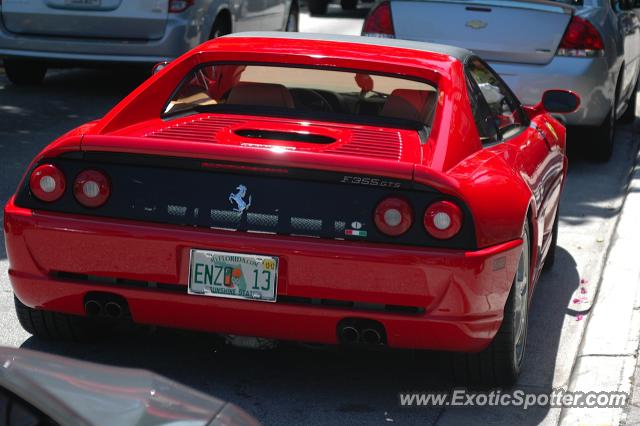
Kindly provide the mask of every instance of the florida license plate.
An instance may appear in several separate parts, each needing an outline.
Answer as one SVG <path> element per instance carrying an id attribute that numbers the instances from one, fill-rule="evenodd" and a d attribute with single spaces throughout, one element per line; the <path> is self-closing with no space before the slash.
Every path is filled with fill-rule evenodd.
<path id="1" fill-rule="evenodd" d="M 190 253 L 190 268 L 188 288 L 188 293 L 197 295 L 270 302 L 276 302 L 278 263 L 278 257 L 248 254 L 222 252 L 192 249 Z"/>

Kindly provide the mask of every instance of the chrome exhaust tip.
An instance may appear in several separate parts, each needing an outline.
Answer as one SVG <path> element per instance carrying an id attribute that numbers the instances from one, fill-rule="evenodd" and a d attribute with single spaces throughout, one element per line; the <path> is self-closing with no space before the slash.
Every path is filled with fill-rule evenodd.
<path id="1" fill-rule="evenodd" d="M 359 330 L 352 326 L 346 326 L 342 328 L 340 335 L 343 342 L 349 344 L 353 344 L 358 342 L 360 338 L 360 334 Z"/>
<path id="2" fill-rule="evenodd" d="M 380 345 L 382 342 L 382 337 L 379 331 L 371 328 L 369 328 L 362 331 L 362 339 L 365 344 L 372 345 Z"/>
<path id="3" fill-rule="evenodd" d="M 87 301 L 84 306 L 87 316 L 92 317 L 96 317 L 101 315 L 102 311 L 103 308 L 101 303 L 96 300 L 91 300 Z"/>
<path id="4" fill-rule="evenodd" d="M 106 316 L 110 317 L 111 318 L 120 318 L 123 312 L 122 306 L 119 303 L 111 301 L 105 304 L 104 309 Z"/>

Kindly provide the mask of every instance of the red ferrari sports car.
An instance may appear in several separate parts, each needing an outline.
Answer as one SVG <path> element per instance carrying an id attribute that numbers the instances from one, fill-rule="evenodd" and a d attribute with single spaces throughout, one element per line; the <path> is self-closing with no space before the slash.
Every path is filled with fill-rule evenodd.
<path id="1" fill-rule="evenodd" d="M 5 207 L 4 228 L 18 319 L 28 332 L 46 338 L 87 338 L 110 319 L 220 333 L 234 339 L 250 336 L 262 339 L 455 351 L 459 370 L 490 383 L 512 383 L 521 369 L 526 339 L 528 303 L 543 264 L 552 262 L 556 240 L 558 203 L 566 172 L 565 129 L 549 112 L 570 112 L 578 106 L 579 98 L 568 91 L 548 91 L 539 105 L 524 108 L 495 72 L 471 52 L 452 47 L 397 40 L 277 33 L 248 33 L 224 37 L 204 44 L 164 67 L 101 119 L 72 130 L 45 148 L 31 164 L 17 191 Z"/>

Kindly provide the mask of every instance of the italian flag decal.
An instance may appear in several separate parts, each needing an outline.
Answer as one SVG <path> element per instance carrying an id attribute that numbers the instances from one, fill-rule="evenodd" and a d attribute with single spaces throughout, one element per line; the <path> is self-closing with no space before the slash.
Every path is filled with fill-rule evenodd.
<path id="1" fill-rule="evenodd" d="M 345 230 L 345 235 L 349 236 L 366 237 L 367 235 L 367 231 L 358 230 L 348 229 L 349 230 Z"/>

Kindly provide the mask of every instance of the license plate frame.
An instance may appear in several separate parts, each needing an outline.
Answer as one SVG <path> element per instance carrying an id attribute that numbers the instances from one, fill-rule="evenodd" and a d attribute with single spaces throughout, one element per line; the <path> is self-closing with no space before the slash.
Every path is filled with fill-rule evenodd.
<path id="1" fill-rule="evenodd" d="M 189 272 L 187 287 L 188 294 L 195 295 L 242 300 L 268 302 L 275 303 L 277 299 L 277 292 L 279 259 L 275 256 L 256 254 L 227 252 L 202 249 L 190 249 Z"/>

